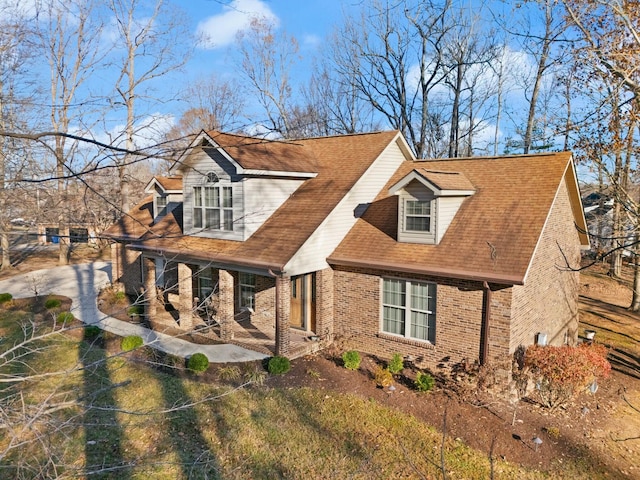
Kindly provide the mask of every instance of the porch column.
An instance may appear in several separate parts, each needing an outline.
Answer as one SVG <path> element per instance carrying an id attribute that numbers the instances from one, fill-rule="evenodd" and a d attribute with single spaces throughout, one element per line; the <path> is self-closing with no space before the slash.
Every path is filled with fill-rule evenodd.
<path id="1" fill-rule="evenodd" d="M 145 313 L 148 322 L 151 316 L 156 316 L 158 303 L 157 296 L 156 286 L 155 282 L 156 276 L 155 259 L 147 257 L 143 257 L 144 279 L 144 301 Z"/>
<path id="2" fill-rule="evenodd" d="M 220 269 L 218 273 L 219 308 L 217 313 L 218 321 L 220 325 L 220 336 L 222 341 L 231 341 L 234 337 L 234 282 L 233 277 L 229 271 Z"/>
<path id="3" fill-rule="evenodd" d="M 189 265 L 182 263 L 178 263 L 178 274 L 179 296 L 179 320 L 181 328 L 189 330 L 193 328 L 193 296 L 192 277 L 193 273 Z"/>
<path id="4" fill-rule="evenodd" d="M 276 300 L 275 351 L 275 355 L 288 356 L 290 349 L 290 316 L 291 294 L 291 278 L 278 276 L 276 279 Z"/>

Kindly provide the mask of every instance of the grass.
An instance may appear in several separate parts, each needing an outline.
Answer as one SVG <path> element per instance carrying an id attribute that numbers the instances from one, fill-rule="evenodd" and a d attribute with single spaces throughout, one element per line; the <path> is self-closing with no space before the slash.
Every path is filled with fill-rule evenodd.
<path id="1" fill-rule="evenodd" d="M 46 351 L 27 355 L 25 363 L 1 366 L 0 372 L 28 373 L 67 372 L 17 384 L 0 384 L 0 406 L 11 415 L 10 427 L 0 438 L 0 470 L 5 478 L 29 478 L 61 475 L 104 479 L 305 478 L 438 478 L 442 434 L 414 418 L 371 400 L 311 388 L 283 389 L 256 386 L 229 393 L 231 387 L 196 381 L 189 375 L 170 375 L 123 354 L 115 355 L 88 342 L 57 335 L 37 344 Z M 445 460 L 448 478 L 485 479 L 490 477 L 489 459 L 452 438 L 445 441 Z M 0 310 L 1 352 L 20 337 L 19 321 L 32 313 Z M 547 478 L 545 474 L 496 460 L 496 479 L 530 479 Z M 552 478 L 604 478 L 589 466 L 567 459 Z M 40 416 L 26 432 L 20 433 L 25 421 L 19 414 L 23 411 L 32 413 L 45 405 L 53 407 L 62 402 L 71 402 L 68 407 Z M 9 432 L 15 432 L 25 444 L 2 455 L 10 440 Z M 10 394 L 22 394 L 24 405 Z M 52 328 L 44 320 L 40 328 Z M 96 474 L 103 466 L 109 469 Z"/>

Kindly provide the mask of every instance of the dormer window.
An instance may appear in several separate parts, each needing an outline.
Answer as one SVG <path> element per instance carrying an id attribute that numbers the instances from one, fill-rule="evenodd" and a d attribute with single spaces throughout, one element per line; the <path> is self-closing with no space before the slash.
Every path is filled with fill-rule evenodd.
<path id="1" fill-rule="evenodd" d="M 156 217 L 161 217 L 167 214 L 168 197 L 164 195 L 159 195 L 155 197 L 156 209 Z"/>
<path id="2" fill-rule="evenodd" d="M 405 220 L 404 222 L 405 230 L 417 232 L 431 232 L 431 201 L 413 200 L 405 200 Z"/>
<path id="3" fill-rule="evenodd" d="M 194 188 L 193 228 L 232 231 L 233 229 L 233 195 L 231 186 L 198 186 Z"/>
<path id="4" fill-rule="evenodd" d="M 447 229 L 464 200 L 475 193 L 475 189 L 469 180 L 461 173 L 436 171 L 419 168 L 413 170 L 390 188 L 390 193 L 398 196 L 398 219 L 397 240 L 401 242 L 431 244 L 439 244 Z"/>

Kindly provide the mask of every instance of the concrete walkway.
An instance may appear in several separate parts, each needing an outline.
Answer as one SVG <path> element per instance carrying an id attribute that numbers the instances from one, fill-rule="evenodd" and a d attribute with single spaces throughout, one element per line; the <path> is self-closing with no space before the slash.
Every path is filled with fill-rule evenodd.
<path id="1" fill-rule="evenodd" d="M 210 345 L 199 345 L 108 316 L 97 309 L 96 299 L 98 292 L 111 281 L 111 264 L 106 262 L 85 263 L 39 270 L 17 275 L 5 280 L 0 281 L 0 293 L 10 292 L 14 298 L 32 297 L 36 295 L 58 294 L 72 298 L 72 312 L 76 318 L 87 324 L 97 325 L 102 329 L 121 336 L 140 335 L 146 344 L 164 352 L 185 358 L 197 352 L 205 353 L 211 363 L 241 362 L 265 359 L 266 355 L 237 346 L 228 344 Z"/>

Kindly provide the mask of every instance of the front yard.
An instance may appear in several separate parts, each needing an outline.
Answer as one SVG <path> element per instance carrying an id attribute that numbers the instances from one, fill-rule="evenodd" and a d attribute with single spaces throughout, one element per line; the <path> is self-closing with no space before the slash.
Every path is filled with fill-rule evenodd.
<path id="1" fill-rule="evenodd" d="M 495 479 L 562 478 L 638 478 L 640 465 L 640 321 L 623 308 L 628 290 L 595 271 L 583 274 L 581 334 L 585 328 L 596 330 L 596 340 L 610 345 L 615 370 L 594 395 L 585 394 L 554 415 L 526 400 L 515 405 L 472 389 L 439 385 L 434 392 L 422 394 L 397 381 L 395 391 L 377 388 L 370 375 L 379 360 L 366 356 L 358 372 L 342 368 L 338 351 L 295 360 L 291 371 L 281 376 L 266 376 L 260 364 L 212 367 L 199 377 L 183 369 L 183 362 L 143 349 L 123 354 L 118 338 L 106 333 L 94 340 L 75 322 L 69 332 L 33 343 L 39 349 L 0 366 L 0 374 L 32 377 L 29 381 L 1 383 L 0 477 L 11 478 L 253 478 L 442 478 Z M 35 332 L 49 332 L 53 322 L 41 299 L 38 304 L 17 301 L 0 307 L 0 355 L 22 338 L 21 320 L 34 320 Z M 538 447 L 531 441 L 536 436 L 543 441 Z"/>

